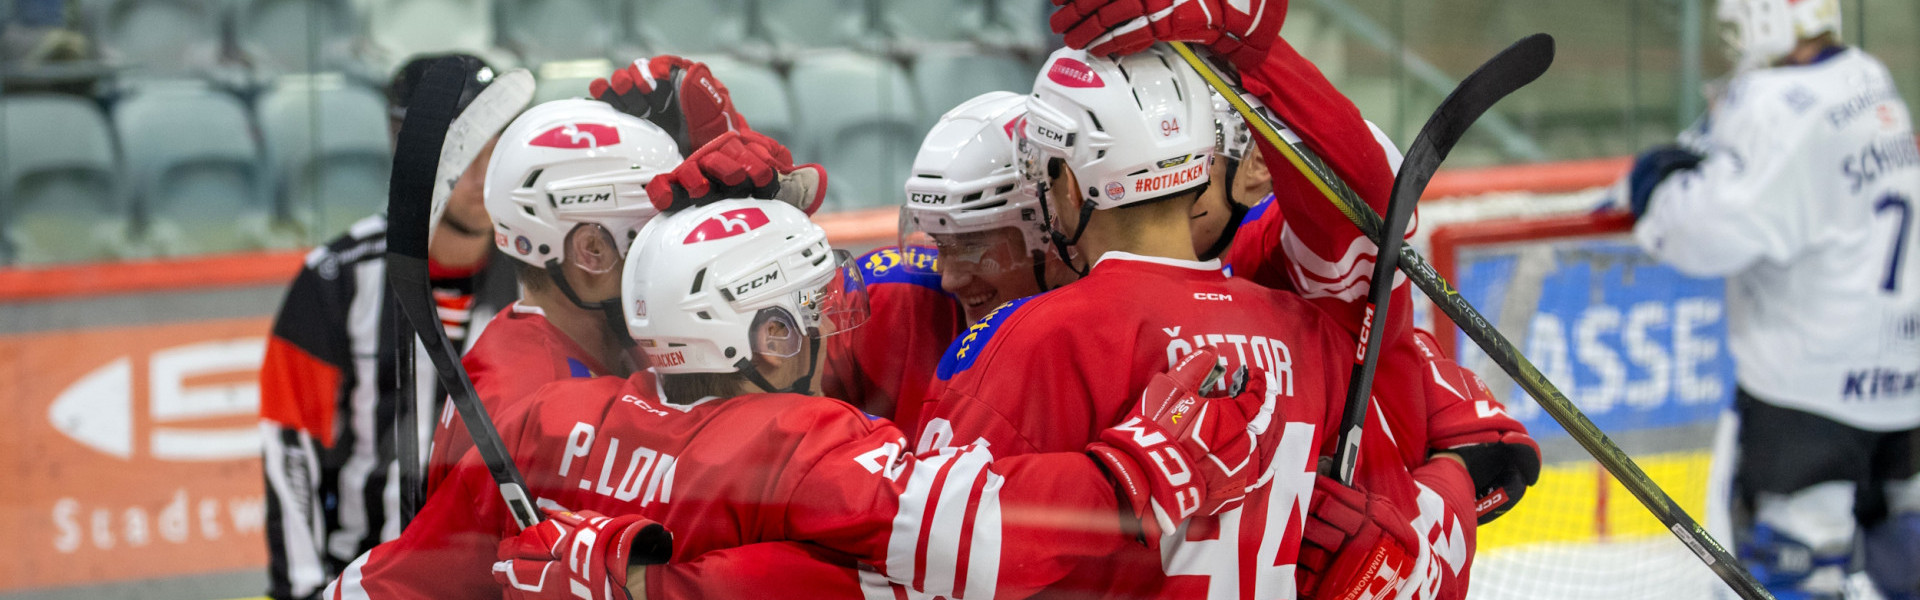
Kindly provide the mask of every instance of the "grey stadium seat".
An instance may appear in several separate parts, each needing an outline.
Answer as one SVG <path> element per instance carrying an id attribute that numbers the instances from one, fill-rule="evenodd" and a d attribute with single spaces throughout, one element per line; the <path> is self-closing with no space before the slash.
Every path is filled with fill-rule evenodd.
<path id="1" fill-rule="evenodd" d="M 866 0 L 762 0 L 757 6 L 759 30 L 781 50 L 853 46 L 877 40 L 872 33 L 868 17 L 870 13 Z"/>
<path id="2" fill-rule="evenodd" d="M 683 55 L 704 53 L 733 52 L 748 40 L 748 0 L 629 0 L 633 2 L 630 16 L 632 31 L 656 52 Z M 637 57 L 615 57 L 630 60 Z"/>
<path id="3" fill-rule="evenodd" d="M 492 7 L 488 0 L 381 0 L 365 4 L 368 35 L 371 42 L 384 53 L 389 72 L 411 57 L 420 54 L 455 52 L 471 53 L 494 62 L 493 42 L 494 22 Z"/>
<path id="4" fill-rule="evenodd" d="M 120 138 L 136 206 L 161 254 L 189 254 L 259 248 L 293 243 L 270 230 L 272 215 L 263 191 L 264 177 L 246 109 L 236 98 L 199 84 L 158 82 L 140 86 L 114 108 L 113 121 Z"/>
<path id="5" fill-rule="evenodd" d="M 137 67 L 132 74 L 170 76 L 206 70 L 217 64 L 223 38 L 221 5 L 214 0 L 99 0 L 89 4 L 94 37 L 108 60 Z"/>
<path id="6" fill-rule="evenodd" d="M 537 84 L 532 104 L 538 104 L 560 99 L 589 97 L 589 86 L 594 79 L 606 77 L 614 70 L 614 63 L 604 58 L 545 63 L 535 70 Z"/>
<path id="7" fill-rule="evenodd" d="M 355 33 L 353 16 L 346 0 L 239 0 L 236 6 L 234 24 L 236 41 L 261 72 L 269 74 L 321 72 L 328 70 L 347 58 Z"/>
<path id="8" fill-rule="evenodd" d="M 131 218 L 121 186 L 113 142 L 106 119 L 90 99 L 56 94 L 18 94 L 0 98 L 0 147 L 5 204 L 0 204 L 0 231 L 16 265 L 110 259 L 127 254 Z"/>
<path id="9" fill-rule="evenodd" d="M 920 107 L 904 72 L 893 63 L 860 54 L 840 53 L 810 57 L 795 64 L 791 76 L 796 114 L 806 116 L 797 135 L 796 161 L 821 163 L 829 171 L 828 210 L 840 210 L 894 205 L 902 194 L 901 184 L 925 131 L 920 125 Z"/>
<path id="10" fill-rule="evenodd" d="M 615 0 L 498 0 L 502 45 L 517 52 L 526 65 L 540 65 L 551 61 L 604 58 L 612 47 L 618 33 L 622 12 Z"/>
<path id="11" fill-rule="evenodd" d="M 939 115 L 972 97 L 991 91 L 1009 91 L 1023 95 L 1031 91 L 1037 70 L 1023 62 L 1004 55 L 982 54 L 957 50 L 941 50 L 921 54 L 915 61 L 913 78 L 926 108 L 924 127 L 929 128 Z"/>
<path id="12" fill-rule="evenodd" d="M 993 6 L 991 19 L 994 25 L 984 37 L 991 44 L 1029 51 L 1044 51 L 1058 47 L 1047 21 L 1054 9 L 1048 0 L 990 0 Z"/>
<path id="13" fill-rule="evenodd" d="M 970 39 L 988 25 L 988 0 L 889 0 L 880 2 L 881 18 L 888 33 L 903 44 L 910 46 L 928 42 L 956 41 Z"/>
<path id="14" fill-rule="evenodd" d="M 293 217 L 296 222 L 306 224 L 307 241 L 320 242 L 347 228 L 353 222 L 384 209 L 391 161 L 384 100 L 381 94 L 337 76 L 283 79 L 256 101 L 256 113 L 267 156 L 271 183 L 282 203 L 279 212 Z"/>
<path id="15" fill-rule="evenodd" d="M 752 129 L 792 147 L 798 130 L 791 99 L 785 83 L 772 68 L 725 57 L 689 57 L 707 64 L 715 77 L 727 87 L 737 109 L 747 120 Z"/>

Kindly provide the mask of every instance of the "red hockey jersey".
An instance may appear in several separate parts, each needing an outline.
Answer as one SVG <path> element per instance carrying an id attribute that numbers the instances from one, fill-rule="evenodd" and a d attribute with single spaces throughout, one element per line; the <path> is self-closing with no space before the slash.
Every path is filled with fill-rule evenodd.
<path id="1" fill-rule="evenodd" d="M 1371 491 L 1389 496 L 1409 516 L 1415 515 L 1415 529 L 1436 544 L 1423 549 L 1422 564 L 1430 564 L 1429 555 L 1452 560 L 1444 585 L 1434 583 L 1412 586 L 1420 593 L 1400 597 L 1463 598 L 1468 580 L 1466 566 L 1473 552 L 1473 499 L 1471 481 L 1463 470 L 1441 465 L 1429 466 L 1428 415 L 1440 410 L 1434 403 L 1460 402 L 1459 396 L 1427 397 L 1430 359 L 1415 345 L 1410 287 L 1402 279 L 1392 294 L 1391 309 L 1379 326 L 1385 328 L 1373 395 L 1378 410 L 1367 419 L 1358 481 Z M 1250 211 L 1224 258 L 1233 274 L 1269 287 L 1294 291 L 1335 317 L 1340 326 L 1356 335 L 1360 332 L 1377 249 L 1316 187 L 1265 140 L 1256 139 L 1273 178 L 1274 194 Z M 1267 104 L 1375 211 L 1384 213 L 1392 185 L 1398 150 L 1362 120 L 1356 108 L 1311 64 L 1283 43 L 1259 67 L 1241 72 L 1247 91 Z M 1396 453 L 1405 471 L 1383 468 L 1387 459 Z M 1401 474 L 1411 472 L 1418 483 L 1405 481 Z M 1464 518 L 1458 532 L 1448 523 Z M 1417 212 L 1408 235 L 1419 227 Z M 1375 445 L 1384 436 L 1387 446 Z"/>
<path id="2" fill-rule="evenodd" d="M 844 400 L 873 415 L 889 418 L 910 434 L 919 421 L 918 412 L 927 397 L 928 387 L 941 356 L 962 327 L 964 318 L 957 301 L 940 287 L 940 278 L 936 271 L 937 251 L 930 248 L 899 249 L 889 246 L 871 251 L 857 259 L 868 293 L 871 313 L 866 323 L 846 334 L 829 338 L 822 390 L 825 396 Z"/>
<path id="3" fill-rule="evenodd" d="M 962 336 L 943 360 L 937 376 L 948 381 L 940 397 L 929 404 L 918 447 L 923 454 L 952 446 L 984 445 L 1000 457 L 1078 449 L 1121 418 L 1151 377 L 1197 347 L 1215 346 L 1232 369 L 1243 365 L 1263 369 L 1274 406 L 1265 430 L 1272 466 L 1268 483 L 1249 494 L 1243 507 L 1193 522 L 1173 533 L 1164 558 L 1140 545 L 1128 547 L 1109 562 L 1087 564 L 1058 583 L 1061 592 L 1116 597 L 1215 598 L 1281 598 L 1292 594 L 1302 526 L 1328 407 L 1344 390 L 1353 339 L 1300 297 L 1225 276 L 1218 265 L 1109 252 L 1076 284 L 1001 306 Z"/>
<path id="4" fill-rule="evenodd" d="M 482 404 L 496 419 L 506 410 L 546 384 L 563 379 L 596 377 L 610 374 L 598 359 L 549 322 L 542 309 L 516 302 L 504 309 L 494 318 L 462 360 Z M 450 405 L 443 406 L 429 455 L 426 489 L 430 495 L 453 466 L 474 445 L 458 412 Z M 639 374 L 651 381 L 649 371 Z"/>
<path id="5" fill-rule="evenodd" d="M 714 550 L 773 540 L 809 542 L 848 553 L 877 572 L 926 594 L 963 598 L 1020 597 L 1072 565 L 1111 553 L 1129 542 L 1118 533 L 1120 509 L 1112 487 L 1091 458 L 1077 451 L 994 461 L 984 447 L 972 446 L 918 459 L 910 454 L 900 430 L 831 399 L 784 394 L 760 394 L 674 405 L 658 401 L 634 379 L 600 378 L 555 382 L 501 417 L 501 431 L 539 503 L 612 514 L 641 513 L 674 531 L 674 556 L 686 560 Z M 328 592 L 334 598 L 493 597 L 500 593 L 490 574 L 497 543 L 515 529 L 477 453 L 469 452 L 398 540 L 380 546 L 353 562 Z"/>

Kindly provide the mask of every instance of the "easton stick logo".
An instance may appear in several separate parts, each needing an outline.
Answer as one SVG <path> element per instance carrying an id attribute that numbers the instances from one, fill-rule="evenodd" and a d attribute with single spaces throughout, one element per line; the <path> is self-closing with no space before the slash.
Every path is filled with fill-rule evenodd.
<path id="1" fill-rule="evenodd" d="M 682 244 L 691 244 L 727 238 L 746 233 L 769 224 L 769 219 L 760 208 L 743 208 L 729 211 L 711 216 L 694 227 L 684 239 Z"/>
<path id="2" fill-rule="evenodd" d="M 1104 81 L 1086 64 L 1073 58 L 1063 57 L 1054 62 L 1046 76 L 1055 83 L 1065 87 L 1074 88 L 1095 88 L 1104 86 Z"/>
<path id="3" fill-rule="evenodd" d="M 570 149 L 597 148 L 617 144 L 621 141 L 618 130 L 611 126 L 592 123 L 571 123 L 550 129 L 536 136 L 528 144 L 534 146 Z"/>

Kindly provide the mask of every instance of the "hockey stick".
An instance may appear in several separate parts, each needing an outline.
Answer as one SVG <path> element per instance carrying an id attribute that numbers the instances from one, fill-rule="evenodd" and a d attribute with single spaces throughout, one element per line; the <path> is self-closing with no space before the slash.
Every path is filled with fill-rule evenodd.
<path id="1" fill-rule="evenodd" d="M 1559 391 L 1531 363 L 1412 248 L 1403 246 L 1398 253 L 1399 267 L 1432 301 L 1500 366 L 1661 522 L 1739 595 L 1747 600 L 1773 598 L 1725 549 Z M 1381 242 L 1382 219 L 1285 125 L 1272 115 L 1255 112 L 1229 70 L 1199 57 L 1185 43 L 1173 42 L 1169 45 L 1236 109 L 1260 135 L 1377 245 Z"/>
<path id="2" fill-rule="evenodd" d="M 455 183 L 468 169 L 489 141 L 499 134 L 530 102 L 535 91 L 535 81 L 527 69 L 512 69 L 495 77 L 451 120 L 440 146 L 433 185 L 427 231 L 429 247 L 446 210 Z M 403 529 L 424 503 L 425 491 L 421 472 L 419 415 L 422 410 L 415 389 L 415 349 L 412 331 L 403 329 L 395 333 L 401 338 L 396 346 L 401 390 L 400 397 L 412 399 L 412 403 L 397 406 L 400 424 L 397 428 L 401 479 L 400 508 Z M 462 86 L 472 84 L 463 77 Z"/>
<path id="3" fill-rule="evenodd" d="M 430 66 L 409 102 L 395 148 L 388 203 L 387 280 L 390 291 L 436 369 L 441 385 L 447 389 L 518 527 L 524 529 L 540 522 L 524 480 L 511 459 L 458 359 L 458 352 L 442 329 L 429 286 L 427 259 L 432 193 L 443 141 L 453 119 L 464 82 L 452 59 L 443 59 Z"/>
<path id="4" fill-rule="evenodd" d="M 1340 431 L 1341 443 L 1334 454 L 1340 481 L 1349 485 L 1352 481 L 1372 384 L 1378 363 L 1399 252 L 1411 217 L 1418 200 L 1442 162 L 1472 124 L 1501 99 L 1540 77 L 1552 63 L 1555 47 L 1551 36 L 1539 34 L 1522 39 L 1496 55 L 1467 76 L 1440 104 L 1416 136 L 1400 166 L 1387 204 L 1386 229 L 1381 238 L 1372 274 L 1358 360 L 1351 377 Z"/>

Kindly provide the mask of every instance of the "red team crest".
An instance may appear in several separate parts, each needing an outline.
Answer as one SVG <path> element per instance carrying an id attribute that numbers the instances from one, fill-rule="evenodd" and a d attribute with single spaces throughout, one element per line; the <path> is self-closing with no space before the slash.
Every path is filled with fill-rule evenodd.
<path id="1" fill-rule="evenodd" d="M 759 228 L 769 223 L 768 217 L 758 208 L 744 208 L 725 212 L 706 219 L 694 227 L 683 241 L 684 245 L 721 239 L 745 233 Z"/>
<path id="2" fill-rule="evenodd" d="M 590 123 L 574 123 L 553 128 L 534 138 L 529 144 L 535 146 L 572 149 L 587 148 L 596 148 L 620 143 L 619 131 L 612 126 Z"/>

